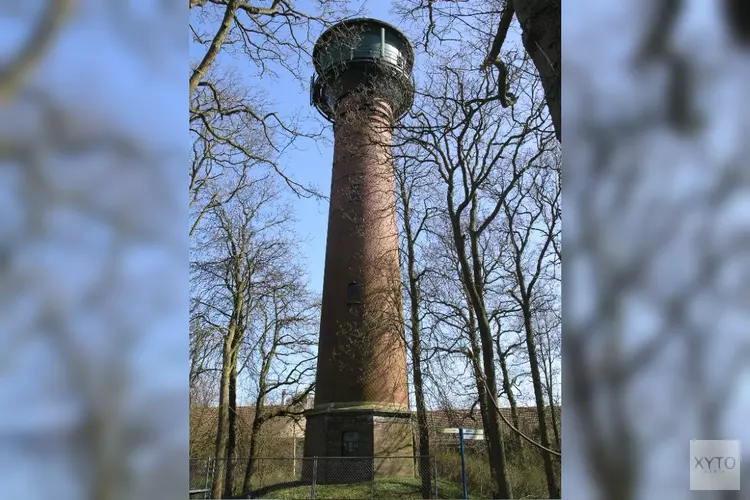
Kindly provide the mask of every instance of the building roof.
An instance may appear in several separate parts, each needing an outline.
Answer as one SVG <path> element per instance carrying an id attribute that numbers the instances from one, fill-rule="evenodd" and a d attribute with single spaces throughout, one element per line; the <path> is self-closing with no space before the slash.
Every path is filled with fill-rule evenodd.
<path id="1" fill-rule="evenodd" d="M 290 437 L 299 436 L 301 432 L 304 432 L 305 424 L 304 416 L 300 415 L 288 415 L 269 419 L 263 425 L 263 432 L 267 434 L 269 432 L 281 437 Z M 218 407 L 194 407 L 190 409 L 190 425 L 195 429 L 216 428 L 218 417 Z M 239 406 L 237 409 L 237 424 L 242 432 L 249 432 L 251 428 L 256 414 L 255 407 L 251 406 Z M 265 412 L 269 413 L 287 408 L 286 406 L 276 405 L 269 405 L 264 408 Z"/>
<path id="2" fill-rule="evenodd" d="M 428 426 L 435 428 L 451 427 L 482 428 L 481 416 L 478 408 L 472 409 L 445 409 L 428 411 Z M 304 431 L 305 425 L 305 415 L 286 415 L 270 419 L 264 423 L 264 433 L 272 432 L 279 437 L 288 437 L 299 436 L 299 432 Z M 218 407 L 192 407 L 190 411 L 191 426 L 210 427 L 215 427 L 217 423 Z M 527 427 L 536 427 L 538 423 L 536 407 L 530 406 L 517 407 L 519 425 Z M 255 417 L 255 406 L 241 406 L 237 408 L 238 422 L 238 427 L 245 428 L 249 431 Z M 288 407 L 280 405 L 270 405 L 265 407 L 264 411 L 271 413 Z M 507 420 L 512 422 L 510 408 L 500 408 L 501 413 Z M 557 407 L 558 412 L 561 407 Z"/>

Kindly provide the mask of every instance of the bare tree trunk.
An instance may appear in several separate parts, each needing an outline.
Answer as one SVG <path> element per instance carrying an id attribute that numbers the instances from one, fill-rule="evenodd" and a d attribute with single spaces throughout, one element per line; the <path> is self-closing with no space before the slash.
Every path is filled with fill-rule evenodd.
<path id="1" fill-rule="evenodd" d="M 517 408 L 517 404 L 511 383 L 507 366 L 507 354 L 503 353 L 499 353 L 499 362 L 501 370 L 503 390 L 508 400 L 510 406 L 511 420 L 516 429 L 520 429 L 518 412 Z M 521 445 L 521 439 L 516 433 L 511 433 L 512 439 L 519 447 L 520 452 L 523 453 L 524 449 Z"/>
<path id="2" fill-rule="evenodd" d="M 224 340 L 222 364 L 222 371 L 220 383 L 220 395 L 215 453 L 216 464 L 211 494 L 214 499 L 220 498 L 224 491 L 228 445 L 229 423 L 230 380 L 232 371 L 236 366 L 236 355 L 234 347 L 236 342 L 235 337 L 238 333 L 238 325 L 239 319 L 242 315 L 243 303 L 243 292 L 235 292 L 233 302 L 233 312 L 230 318 L 227 335 Z M 235 283 L 242 288 L 241 271 L 238 266 L 234 271 Z"/>
<path id="3" fill-rule="evenodd" d="M 189 385 L 192 390 L 194 386 L 198 377 L 198 372 L 199 368 L 198 363 L 198 355 L 201 351 L 203 343 L 203 332 L 196 332 L 194 347 L 192 345 L 190 360 Z M 193 390 L 189 391 L 190 405 L 193 405 Z"/>
<path id="4" fill-rule="evenodd" d="M 194 70 L 189 79 L 189 92 L 192 93 L 208 72 L 213 63 L 216 59 L 221 48 L 229 32 L 234 21 L 234 16 L 237 10 L 239 4 L 238 0 L 229 0 L 226 7 L 222 22 L 202 60 Z"/>
<path id="5" fill-rule="evenodd" d="M 540 439 L 543 449 L 542 454 L 549 496 L 557 499 L 560 495 L 554 470 L 552 455 L 548 450 L 550 446 L 547 424 L 545 398 L 540 369 L 533 323 L 533 296 L 536 284 L 542 273 L 545 256 L 553 239 L 557 219 L 553 218 L 548 229 L 545 239 L 535 259 L 536 265 L 527 283 L 526 270 L 524 258 L 534 224 L 541 212 L 529 219 L 525 228 L 520 229 L 514 225 L 518 209 L 512 209 L 506 204 L 505 208 L 509 227 L 509 237 L 514 252 L 513 259 L 515 277 L 520 294 L 512 290 L 511 295 L 520 306 L 523 316 L 525 339 L 532 379 L 540 434 Z M 515 238 L 520 237 L 520 242 Z"/>
<path id="6" fill-rule="evenodd" d="M 488 411 L 487 415 L 489 419 L 488 424 L 490 448 L 492 459 L 496 473 L 496 491 L 492 498 L 512 498 L 511 486 L 508 480 L 507 475 L 503 438 L 497 413 Z M 485 369 L 486 378 L 489 389 L 486 398 L 497 402 L 497 384 L 495 372 L 493 351 L 483 348 L 482 356 Z M 480 337 L 484 346 L 492 341 L 487 330 L 483 331 L 481 318 L 479 322 Z"/>
<path id="7" fill-rule="evenodd" d="M 512 498 L 511 486 L 508 480 L 507 475 L 503 438 L 497 413 L 487 411 L 491 462 L 494 466 L 496 487 L 493 498 Z M 482 350 L 482 355 L 488 390 L 486 398 L 497 402 L 497 385 L 491 336 L 485 315 L 484 319 L 479 316 L 478 320 Z M 489 345 L 489 350 L 485 347 Z"/>
<path id="8" fill-rule="evenodd" d="M 234 460 L 236 445 L 237 411 L 236 402 L 237 366 L 237 356 L 235 351 L 229 383 L 229 395 L 228 434 L 226 460 L 227 464 L 226 471 L 226 480 L 224 491 L 224 498 L 228 498 L 234 495 L 234 473 L 235 467 Z"/>
<path id="9" fill-rule="evenodd" d="M 553 428 L 553 433 L 555 440 L 557 448 L 560 449 L 561 445 L 559 426 L 557 415 L 557 411 L 556 407 L 554 403 L 552 391 L 548 389 L 548 397 L 550 402 L 551 420 Z"/>
<path id="10" fill-rule="evenodd" d="M 544 336 L 539 335 L 540 343 L 540 357 L 542 374 L 544 381 L 543 387 L 549 404 L 551 413 L 550 418 L 553 429 L 553 433 L 558 449 L 560 448 L 560 442 L 555 405 L 554 396 L 552 388 L 553 380 L 553 365 L 551 343 L 549 337 L 549 331 L 545 331 Z"/>
<path id="11" fill-rule="evenodd" d="M 545 448 L 550 448 L 549 436 L 546 417 L 544 395 L 543 391 L 532 323 L 529 297 L 524 294 L 523 300 L 525 304 L 523 312 L 524 318 L 524 326 L 526 333 L 526 342 L 528 353 L 538 417 L 541 443 Z M 560 498 L 560 492 L 557 486 L 551 454 L 543 449 L 542 453 L 547 484 L 550 498 Z"/>
<path id="12" fill-rule="evenodd" d="M 264 421 L 263 412 L 265 404 L 265 387 L 262 388 L 256 401 L 255 413 L 251 430 L 249 442 L 249 448 L 248 459 L 243 482 L 243 496 L 249 497 L 252 489 L 251 480 L 253 472 L 254 463 L 254 459 L 257 452 L 261 429 Z"/>
<path id="13" fill-rule="evenodd" d="M 477 322 L 481 347 L 483 370 L 485 376 L 487 391 L 485 398 L 497 401 L 497 385 L 492 337 L 483 301 L 479 295 L 471 275 L 471 268 L 465 252 L 464 239 L 459 222 L 456 217 L 452 217 L 452 222 L 454 241 L 457 250 L 461 272 L 470 300 L 470 304 Z M 485 431 L 488 437 L 488 447 L 495 490 L 492 498 L 512 498 L 511 487 L 507 477 L 506 464 L 503 447 L 503 438 L 496 412 L 485 411 L 483 416 Z M 451 199 L 448 206 L 453 206 Z"/>
<path id="14" fill-rule="evenodd" d="M 258 395 L 256 399 L 255 412 L 250 439 L 250 448 L 243 483 L 243 496 L 248 497 L 252 488 L 251 481 L 255 456 L 261 427 L 265 419 L 263 412 L 268 391 L 268 375 L 278 344 L 281 331 L 279 312 L 274 303 L 273 334 L 273 342 L 270 348 L 267 352 L 262 347 L 268 331 L 267 327 L 260 341 L 261 349 L 263 353 L 263 359 L 258 381 Z"/>
<path id="15" fill-rule="evenodd" d="M 489 65 L 499 56 L 514 14 L 514 12 L 522 29 L 522 40 L 526 51 L 530 56 L 541 78 L 547 104 L 558 141 L 562 142 L 561 105 L 561 0 L 506 0 L 502 15 L 489 53 L 484 64 Z"/>
<path id="16" fill-rule="evenodd" d="M 224 489 L 227 443 L 228 421 L 229 383 L 231 369 L 230 365 L 231 353 L 231 349 L 229 340 L 225 339 L 223 351 L 223 363 L 220 382 L 220 392 L 218 413 L 217 432 L 215 444 L 215 464 L 214 477 L 211 494 L 212 499 L 220 499 Z"/>
<path id="17" fill-rule="evenodd" d="M 465 236 L 462 231 L 459 217 L 455 214 L 451 214 L 451 225 L 462 277 L 478 326 L 481 349 L 483 369 L 485 376 L 487 392 L 486 396 L 487 400 L 492 399 L 496 404 L 498 399 L 493 338 L 482 294 L 483 290 L 481 268 L 477 242 L 477 235 L 474 230 L 477 199 L 473 198 L 468 231 L 470 237 L 471 251 L 471 264 L 466 254 L 465 241 Z M 495 487 L 492 498 L 512 498 L 512 490 L 507 475 L 503 438 L 497 413 L 493 411 L 486 411 L 485 427 L 488 438 L 490 461 Z M 452 193 L 449 192 L 448 206 L 453 207 Z"/>
<path id="18" fill-rule="evenodd" d="M 547 356 L 548 359 L 542 361 L 547 364 L 547 369 L 545 370 L 546 386 L 546 390 L 551 412 L 551 421 L 553 429 L 553 433 L 558 450 L 561 448 L 561 444 L 556 410 L 552 386 L 552 367 L 551 350 L 548 349 Z"/>
<path id="19" fill-rule="evenodd" d="M 533 60 L 541 79 L 547 105 L 554 126 L 557 139 L 562 143 L 561 104 L 561 0 L 508 0 L 513 2 L 517 18 L 522 28 L 522 41 L 527 52 Z"/>
<path id="20" fill-rule="evenodd" d="M 417 294 L 416 280 L 412 278 L 413 272 L 413 248 L 410 250 L 410 290 L 412 294 L 410 312 L 412 339 L 411 353 L 413 360 L 413 378 L 419 435 L 420 473 L 423 498 L 431 498 L 431 487 L 429 430 L 427 418 L 427 411 L 424 398 L 421 358 L 422 353 L 419 320 L 419 298 Z"/>
<path id="21" fill-rule="evenodd" d="M 489 436 L 491 419 L 489 415 L 493 413 L 493 408 L 487 397 L 486 382 L 480 359 L 481 355 L 481 349 L 477 337 L 475 316 L 470 306 L 469 309 L 469 315 L 468 334 L 472 351 L 470 358 L 471 359 L 477 392 L 484 433 Z M 492 451 L 488 445 L 487 450 L 491 468 L 492 468 Z"/>
<path id="22" fill-rule="evenodd" d="M 251 309 L 252 295 L 250 291 L 247 293 L 240 294 L 243 299 L 243 305 L 241 311 L 238 315 L 237 328 L 238 332 L 233 339 L 232 348 L 232 354 L 229 393 L 229 427 L 228 432 L 226 482 L 224 492 L 224 498 L 232 497 L 235 493 L 235 475 L 237 463 L 235 461 L 236 456 L 237 424 L 238 417 L 237 410 L 237 386 L 239 350 L 244 339 L 247 326 L 247 315 Z M 246 277 L 246 281 L 242 284 L 242 288 L 253 279 L 251 271 Z"/>
<path id="23" fill-rule="evenodd" d="M 407 251 L 407 270 L 410 307 L 411 353 L 418 428 L 419 446 L 419 468 L 423 499 L 431 498 L 432 486 L 431 488 L 429 430 L 427 418 L 427 411 L 424 398 L 422 367 L 422 354 L 419 306 L 420 302 L 419 281 L 415 268 L 416 261 L 415 248 L 415 242 L 416 236 L 412 229 L 410 215 L 410 198 L 407 194 L 405 184 L 401 182 L 400 191 L 404 212 L 403 217 Z"/>

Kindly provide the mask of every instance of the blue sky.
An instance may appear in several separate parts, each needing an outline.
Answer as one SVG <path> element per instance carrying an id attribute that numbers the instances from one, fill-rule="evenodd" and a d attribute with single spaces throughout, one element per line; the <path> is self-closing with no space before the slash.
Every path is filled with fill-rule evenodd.
<path id="1" fill-rule="evenodd" d="M 303 238 L 303 252 L 307 255 L 311 289 L 318 293 L 322 292 L 328 211 L 328 202 L 309 199 L 298 199 L 294 201 L 296 214 L 298 219 L 297 230 Z M 300 143 L 299 150 L 290 152 L 284 159 L 284 163 L 290 175 L 303 184 L 316 183 L 327 197 L 330 192 L 330 184 L 333 155 L 332 143 L 319 142 L 315 143 L 309 140 Z M 284 79 L 278 82 L 262 82 L 261 87 L 266 89 L 270 95 L 284 96 L 276 101 L 282 113 L 293 115 L 301 109 L 322 122 L 316 111 L 309 105 L 309 88 L 299 89 L 299 83 L 290 79 Z M 370 1 L 368 5 L 368 16 L 380 19 L 398 26 L 398 21 L 390 13 L 390 3 L 383 1 Z M 327 126 L 327 135 L 332 140 L 332 125 Z M 312 75 L 312 61 L 307 75 Z M 300 10 L 310 3 L 304 2 Z"/>
<path id="2" fill-rule="evenodd" d="M 232 58 L 222 53 L 216 63 L 234 70 L 247 81 L 248 86 L 261 90 L 267 94 L 274 110 L 288 118 L 301 117 L 301 127 L 320 128 L 320 124 L 325 124 L 325 135 L 329 141 L 316 141 L 305 139 L 298 141 L 294 147 L 286 151 L 280 161 L 281 166 L 291 178 L 303 185 L 315 185 L 325 196 L 329 195 L 333 153 L 333 141 L 332 126 L 322 119 L 309 103 L 309 86 L 307 81 L 301 82 L 282 69 L 276 79 L 254 77 L 242 56 Z M 301 252 L 306 255 L 310 289 L 316 293 L 322 293 L 328 209 L 328 201 L 300 198 L 287 190 L 285 194 L 286 199 L 292 203 L 297 221 L 295 227 L 300 239 Z M 366 15 L 398 25 L 398 21 L 390 13 L 390 2 L 372 1 L 366 5 Z M 304 12 L 317 12 L 314 2 L 302 1 L 297 8 Z M 191 58 L 201 57 L 204 49 L 194 44 L 191 49 Z M 307 80 L 314 73 L 311 59 L 303 74 Z"/>

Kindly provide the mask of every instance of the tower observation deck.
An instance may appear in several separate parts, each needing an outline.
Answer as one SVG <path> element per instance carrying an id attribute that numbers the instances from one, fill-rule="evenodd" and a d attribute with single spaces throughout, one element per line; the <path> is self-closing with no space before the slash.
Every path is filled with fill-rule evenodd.
<path id="1" fill-rule="evenodd" d="M 344 21 L 333 26 L 322 34 L 314 47 L 313 60 L 316 73 L 311 80 L 311 102 L 326 119 L 335 122 L 336 106 L 348 93 L 360 90 L 370 91 L 372 97 L 384 99 L 389 105 L 395 120 L 400 119 L 412 105 L 414 93 L 412 74 L 414 59 L 413 49 L 407 38 L 392 25 L 375 19 L 358 18 Z"/>

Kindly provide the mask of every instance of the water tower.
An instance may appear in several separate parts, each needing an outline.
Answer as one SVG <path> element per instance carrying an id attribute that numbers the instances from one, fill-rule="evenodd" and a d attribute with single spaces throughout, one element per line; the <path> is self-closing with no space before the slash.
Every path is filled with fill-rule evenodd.
<path id="1" fill-rule="evenodd" d="M 411 460 L 377 460 L 372 457 L 413 456 L 411 417 L 408 404 L 407 372 L 401 297 L 397 218 L 392 156 L 392 125 L 407 112 L 413 101 L 414 87 L 411 75 L 415 54 L 407 38 L 393 26 L 375 19 L 360 18 L 343 21 L 324 32 L 314 47 L 313 56 L 316 73 L 311 82 L 311 102 L 325 118 L 333 123 L 335 138 L 314 407 L 306 412 L 305 455 L 323 457 L 362 457 L 350 460 L 320 460 L 316 480 L 323 482 L 364 480 L 368 474 L 378 476 L 411 475 L 414 470 Z"/>

